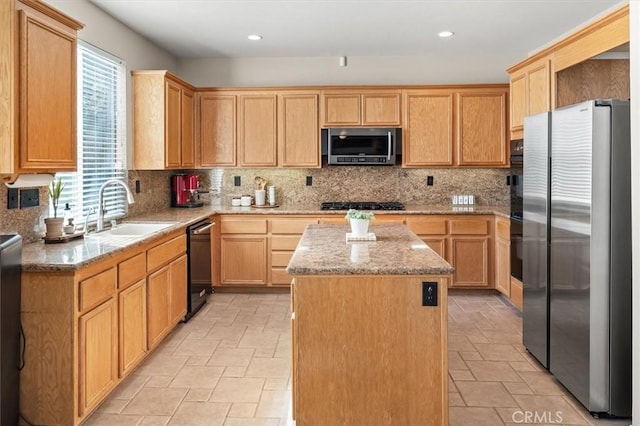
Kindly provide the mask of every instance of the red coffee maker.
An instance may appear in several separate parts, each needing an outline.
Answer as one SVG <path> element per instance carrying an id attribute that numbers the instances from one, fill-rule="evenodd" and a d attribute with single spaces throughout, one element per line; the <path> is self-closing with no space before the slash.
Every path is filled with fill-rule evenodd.
<path id="1" fill-rule="evenodd" d="M 199 207 L 203 205 L 203 202 L 198 199 L 199 180 L 197 175 L 193 173 L 186 174 L 176 174 L 171 177 L 171 186 L 172 192 L 171 203 L 172 207 L 190 208 L 195 207 Z"/>

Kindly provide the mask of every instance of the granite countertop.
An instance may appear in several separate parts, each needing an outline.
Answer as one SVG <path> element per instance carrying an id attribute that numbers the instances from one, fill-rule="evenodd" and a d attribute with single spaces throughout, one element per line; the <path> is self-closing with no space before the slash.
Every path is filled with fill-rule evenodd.
<path id="1" fill-rule="evenodd" d="M 376 224 L 372 223 L 368 231 L 376 235 L 376 241 L 368 241 L 346 242 L 346 234 L 351 229 L 346 225 L 308 225 L 285 271 L 292 275 L 441 275 L 453 273 L 454 268 L 429 247 L 403 224 Z"/>
<path id="2" fill-rule="evenodd" d="M 23 246 L 22 267 L 23 271 L 72 271 L 83 267 L 93 262 L 107 258 L 127 249 L 132 248 L 216 214 L 225 214 L 308 215 L 324 215 L 329 214 L 344 215 L 345 211 L 320 210 L 319 205 L 285 204 L 275 208 L 264 208 L 221 206 L 206 206 L 188 209 L 173 208 L 138 216 L 125 218 L 124 222 L 166 222 L 172 225 L 146 237 L 127 237 L 104 240 L 97 238 L 87 237 L 59 244 L 30 243 Z M 493 214 L 509 218 L 509 206 L 478 206 L 470 207 L 436 206 L 424 204 L 407 204 L 404 211 L 375 211 L 380 215 L 446 214 Z"/>

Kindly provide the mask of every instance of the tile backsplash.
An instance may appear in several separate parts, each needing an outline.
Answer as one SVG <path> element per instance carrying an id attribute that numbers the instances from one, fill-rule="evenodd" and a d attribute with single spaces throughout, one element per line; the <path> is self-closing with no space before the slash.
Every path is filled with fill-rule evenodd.
<path id="1" fill-rule="evenodd" d="M 457 194 L 473 194 L 477 205 L 509 205 L 509 188 L 506 184 L 506 177 L 509 173 L 509 169 L 449 169 L 445 168 L 423 169 L 404 169 L 399 167 L 345 166 L 335 166 L 318 169 L 289 169 L 279 168 L 257 169 L 219 168 L 196 171 L 200 178 L 202 190 L 209 190 L 209 194 L 201 194 L 205 202 L 230 204 L 231 196 L 252 193 L 255 188 L 254 178 L 260 176 L 276 187 L 276 196 L 278 203 L 318 205 L 324 201 L 398 201 L 409 203 L 447 205 L 451 203 L 451 196 Z M 133 171 L 128 172 L 128 184 L 134 193 L 135 203 L 129 206 L 128 216 L 132 217 L 170 207 L 170 176 L 178 171 Z M 40 189 L 40 207 L 7 210 L 7 192 L 4 188 L 0 190 L 0 233 L 19 233 L 26 243 L 39 240 L 44 232 L 43 220 L 48 214 L 48 195 L 46 186 Z M 433 176 L 433 186 L 427 186 L 427 176 Z M 236 187 L 234 183 L 236 175 L 240 177 L 241 185 Z M 140 193 L 135 193 L 136 181 L 140 182 Z M 307 178 L 311 176 L 312 186 L 307 185 Z"/>

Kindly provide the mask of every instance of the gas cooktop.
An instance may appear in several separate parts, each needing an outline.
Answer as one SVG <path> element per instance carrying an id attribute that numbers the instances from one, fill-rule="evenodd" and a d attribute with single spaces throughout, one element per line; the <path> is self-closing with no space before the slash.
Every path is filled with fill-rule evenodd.
<path id="1" fill-rule="evenodd" d="M 347 210 L 351 209 L 362 210 L 404 210 L 405 208 L 403 204 L 399 202 L 323 202 L 321 206 L 321 210 Z"/>

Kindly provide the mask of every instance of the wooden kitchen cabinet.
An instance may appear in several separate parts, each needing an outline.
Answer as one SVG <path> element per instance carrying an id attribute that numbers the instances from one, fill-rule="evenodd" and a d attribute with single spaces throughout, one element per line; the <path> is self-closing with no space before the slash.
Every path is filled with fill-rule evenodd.
<path id="1" fill-rule="evenodd" d="M 446 245 L 447 241 L 447 218 L 439 217 L 421 216 L 407 216 L 406 223 L 409 228 L 440 256 L 447 259 Z"/>
<path id="2" fill-rule="evenodd" d="M 285 167 L 294 167 L 317 168 L 321 167 L 321 145 L 319 139 L 320 133 L 318 111 L 318 92 L 291 92 L 279 92 L 278 97 L 278 165 Z"/>
<path id="3" fill-rule="evenodd" d="M 524 117 L 551 110 L 551 63 L 550 59 L 545 57 L 541 60 L 533 63 L 518 72 L 511 75 L 510 80 L 510 131 L 511 139 L 521 139 L 523 136 Z"/>
<path id="4" fill-rule="evenodd" d="M 183 230 L 177 230 L 167 235 L 120 252 L 115 252 L 101 260 L 75 270 L 49 271 L 22 271 L 22 286 L 21 315 L 27 346 L 27 354 L 21 375 L 20 388 L 21 411 L 35 424 L 79 425 L 106 397 L 148 354 L 147 330 L 154 330 L 153 343 L 157 345 L 186 312 L 186 237 Z M 154 314 L 164 309 L 162 333 L 156 331 L 160 322 L 147 313 L 147 306 Z"/>
<path id="5" fill-rule="evenodd" d="M 449 221 L 450 231 L 449 248 L 450 257 L 449 261 L 455 269 L 452 281 L 452 287 L 490 287 L 491 270 L 489 245 L 491 238 L 490 218 L 468 216 L 463 218 L 453 218 Z"/>
<path id="6" fill-rule="evenodd" d="M 0 173 L 24 173 L 74 171 L 77 165 L 76 98 L 77 79 L 76 74 L 77 31 L 84 27 L 81 23 L 38 1 L 30 0 L 6 1 L 0 7 L 0 82 L 0 109 L 3 118 L 0 123 Z"/>
<path id="7" fill-rule="evenodd" d="M 404 113 L 402 149 L 402 165 L 406 167 L 441 166 L 453 166 L 454 130 L 454 93 L 449 90 L 435 90 L 403 90 L 403 109 Z"/>
<path id="8" fill-rule="evenodd" d="M 220 285 L 263 286 L 267 285 L 267 249 L 268 245 L 267 222 L 266 218 L 251 216 L 221 216 L 220 221 Z"/>
<path id="9" fill-rule="evenodd" d="M 238 98 L 238 167 L 272 167 L 277 165 L 277 95 L 273 93 L 243 93 Z"/>
<path id="10" fill-rule="evenodd" d="M 218 94 L 214 92 L 200 92 L 197 97 L 199 105 L 198 112 L 198 121 L 199 129 L 197 141 L 198 151 L 198 158 L 197 167 L 236 166 L 236 128 L 237 124 L 236 101 L 237 97 L 233 94 Z"/>
<path id="11" fill-rule="evenodd" d="M 117 311 L 115 299 L 111 298 L 101 305 L 82 315 L 79 320 L 79 416 L 83 415 L 98 404 L 117 384 L 118 374 L 118 342 Z"/>
<path id="12" fill-rule="evenodd" d="M 505 218 L 496 217 L 495 226 L 495 289 L 509 297 L 510 297 L 511 278 L 510 261 L 510 220 Z"/>
<path id="13" fill-rule="evenodd" d="M 364 126 L 375 127 L 382 126 L 397 127 L 401 125 L 400 91 L 391 89 L 387 90 L 360 90 L 349 89 L 345 90 L 331 90 L 323 91 L 321 97 L 321 114 L 323 127 L 335 127 Z"/>
<path id="14" fill-rule="evenodd" d="M 269 220 L 270 244 L 270 274 L 269 285 L 274 286 L 289 286 L 291 282 L 292 277 L 286 273 L 286 268 L 301 237 L 308 224 L 318 224 L 318 218 L 314 217 L 298 217 L 296 218 L 274 218 Z"/>
<path id="15" fill-rule="evenodd" d="M 481 90 L 463 91 L 457 92 L 457 163 L 462 166 L 505 166 L 509 165 L 507 122 L 508 122 L 507 103 L 508 89 L 497 88 L 493 89 L 487 88 Z"/>
<path id="16" fill-rule="evenodd" d="M 190 168 L 195 167 L 195 149 L 194 128 L 195 124 L 194 103 L 194 87 L 166 71 L 132 71 L 133 91 L 133 118 L 134 124 L 133 165 L 134 169 L 151 170 Z"/>

